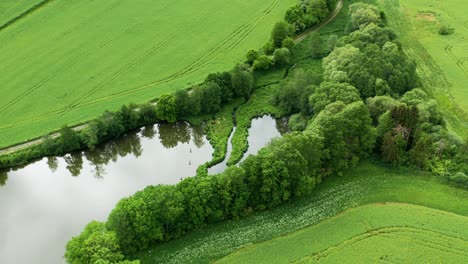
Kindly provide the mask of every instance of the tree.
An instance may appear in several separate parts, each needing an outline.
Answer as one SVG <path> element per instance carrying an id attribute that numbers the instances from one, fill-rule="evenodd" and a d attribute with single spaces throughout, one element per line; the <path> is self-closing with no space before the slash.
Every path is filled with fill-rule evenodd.
<path id="1" fill-rule="evenodd" d="M 311 111 L 308 101 L 308 98 L 312 92 L 315 87 L 310 84 L 313 84 L 315 80 L 313 72 L 307 72 L 301 69 L 297 69 L 293 75 L 278 91 L 274 98 L 274 104 L 280 108 L 285 114 L 292 114 L 296 113 L 301 112 L 305 115 L 309 115 Z"/>
<path id="2" fill-rule="evenodd" d="M 280 48 L 282 44 L 282 41 L 289 36 L 289 31 L 290 27 L 289 24 L 283 21 L 279 22 L 277 22 L 274 27 L 271 35 L 271 39 L 274 47 L 276 48 Z"/>
<path id="3" fill-rule="evenodd" d="M 273 54 L 273 53 L 275 49 L 275 48 L 274 44 L 270 41 L 266 43 L 265 43 L 262 48 L 262 52 L 260 52 L 266 54 L 264 55 L 269 55 Z"/>
<path id="4" fill-rule="evenodd" d="M 82 142 L 91 150 L 93 150 L 97 144 L 98 145 L 100 142 L 99 138 L 100 132 L 100 127 L 97 121 L 93 121 L 89 123 L 89 124 L 81 133 Z"/>
<path id="5" fill-rule="evenodd" d="M 278 48 L 280 49 L 276 49 L 273 55 L 273 60 L 275 65 L 285 65 L 289 64 L 291 53 L 288 48 Z"/>
<path id="6" fill-rule="evenodd" d="M 326 48 L 327 52 L 329 52 L 333 51 L 333 50 L 336 46 L 339 40 L 339 37 L 336 35 L 331 35 L 327 40 L 326 44 Z"/>
<path id="7" fill-rule="evenodd" d="M 123 260 L 124 256 L 120 251 L 120 247 L 115 233 L 107 230 L 105 224 L 97 221 L 93 221 L 88 224 L 80 235 L 76 237 L 74 237 L 67 243 L 65 257 L 68 263 L 73 264 L 104 263 L 117 263 Z"/>
<path id="8" fill-rule="evenodd" d="M 323 54 L 324 46 L 323 41 L 320 35 L 321 34 L 317 32 L 313 32 L 310 37 L 311 40 L 310 45 L 311 51 L 311 55 L 315 58 L 321 58 Z"/>
<path id="9" fill-rule="evenodd" d="M 374 147 L 375 141 L 375 130 L 372 125 L 372 121 L 367 108 L 362 101 L 356 102 L 346 105 L 343 102 L 339 101 L 329 105 L 317 115 L 309 125 L 306 131 L 318 134 L 324 137 L 324 146 L 326 155 L 324 159 L 325 170 L 324 173 L 326 175 L 337 172 L 356 164 L 362 158 L 367 156 Z"/>
<path id="10" fill-rule="evenodd" d="M 41 151 L 46 155 L 58 154 L 61 150 L 61 146 L 49 135 L 47 135 L 42 138 Z"/>
<path id="11" fill-rule="evenodd" d="M 363 3 L 354 3 L 349 6 L 349 12 L 351 16 L 351 18 L 352 24 L 354 29 L 362 28 L 372 23 L 377 25 L 381 23 L 381 19 L 379 10 L 375 6 Z"/>
<path id="12" fill-rule="evenodd" d="M 251 65 L 255 62 L 254 61 L 258 59 L 259 55 L 258 51 L 254 50 L 249 50 L 246 56 L 246 62 L 250 65 Z"/>
<path id="13" fill-rule="evenodd" d="M 74 130 L 64 125 L 60 131 L 59 145 L 60 144 L 61 145 L 64 152 L 68 152 L 79 149 L 81 146 L 80 138 L 77 132 Z"/>
<path id="14" fill-rule="evenodd" d="M 271 57 L 267 55 L 260 55 L 258 59 L 253 63 L 253 68 L 256 70 L 267 70 L 273 65 L 273 61 Z"/>
<path id="15" fill-rule="evenodd" d="M 233 70 L 231 74 L 231 84 L 235 95 L 237 96 L 241 96 L 245 98 L 249 97 L 254 85 L 254 80 L 252 75 L 245 67 L 241 65 L 237 65 Z"/>
<path id="16" fill-rule="evenodd" d="M 321 22 L 325 18 L 326 18 L 329 12 L 326 0 L 310 0 L 307 10 L 309 14 L 313 17 L 314 24 Z"/>
<path id="17" fill-rule="evenodd" d="M 315 113 L 318 113 L 324 109 L 328 105 L 332 103 L 337 101 L 341 101 L 346 104 L 349 104 L 354 102 L 361 101 L 360 95 L 358 90 L 353 86 L 347 83 L 341 83 L 323 82 L 312 94 L 309 99 L 310 106 L 311 106 Z"/>
<path id="18" fill-rule="evenodd" d="M 404 161 L 405 151 L 404 153 L 405 142 L 401 134 L 393 135 L 391 131 L 390 131 L 385 134 L 381 148 L 382 157 L 384 161 L 388 162 L 395 166 L 400 165 Z"/>
<path id="19" fill-rule="evenodd" d="M 173 95 L 166 94 L 161 96 L 158 101 L 155 109 L 157 118 L 161 120 L 166 121 L 170 123 L 175 123 L 177 120 L 177 108 L 175 99 Z"/>
<path id="20" fill-rule="evenodd" d="M 305 15 L 306 17 L 306 8 L 305 8 L 300 4 L 296 4 L 298 5 L 293 6 L 287 10 L 285 17 L 285 19 L 289 24 L 293 25 L 294 31 L 295 32 L 299 32 L 303 31 L 307 28 Z"/>
<path id="21" fill-rule="evenodd" d="M 211 81 L 198 88 L 202 92 L 202 96 L 203 100 L 202 99 L 201 104 L 202 112 L 208 114 L 214 114 L 218 112 L 220 110 L 221 106 L 222 96 L 220 86 L 216 83 L 212 81 Z"/>
<path id="22" fill-rule="evenodd" d="M 177 117 L 178 119 L 184 117 L 191 116 L 192 112 L 191 102 L 189 94 L 187 90 L 183 89 L 184 90 L 177 90 L 174 95 L 175 102 L 177 110 Z"/>
<path id="23" fill-rule="evenodd" d="M 291 51 L 294 47 L 295 45 L 295 41 L 290 37 L 285 38 L 282 42 L 282 48 L 286 48 Z"/>
<path id="24" fill-rule="evenodd" d="M 221 99 L 222 102 L 226 103 L 231 101 L 234 95 L 233 90 L 231 83 L 231 73 L 226 71 L 227 72 L 215 73 L 209 74 L 205 81 L 206 84 L 212 82 L 218 85 Z"/>

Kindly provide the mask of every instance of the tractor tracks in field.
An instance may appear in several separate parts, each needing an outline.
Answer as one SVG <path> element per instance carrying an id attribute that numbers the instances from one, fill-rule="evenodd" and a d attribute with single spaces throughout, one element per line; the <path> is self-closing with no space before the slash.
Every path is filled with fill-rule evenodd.
<path id="1" fill-rule="evenodd" d="M 26 90 L 6 104 L 0 107 L 0 112 L 4 111 L 13 105 L 28 97 L 26 96 L 34 92 L 41 87 L 46 83 L 52 79 L 64 73 L 69 69 L 87 58 L 91 55 L 111 44 L 118 38 L 123 36 L 129 32 L 142 22 L 138 21 L 110 38 L 102 42 L 94 48 L 89 50 L 77 58 L 71 61 L 64 65 L 57 71 L 35 85 Z M 43 115 L 38 116 L 33 120 L 39 120 L 43 118 L 58 114 L 71 109 L 71 107 L 66 107 L 61 109 L 53 111 Z M 120 1 L 115 4 L 104 10 L 91 18 L 93 20 L 101 15 L 108 12 L 117 6 L 120 2 Z M 7 127 L 12 127 L 10 126 L 0 126 L 0 129 Z M 159 11 L 163 8 L 159 8 L 155 12 Z M 78 27 L 74 27 L 74 31 L 78 29 Z M 164 8 L 168 6 L 168 4 L 162 7 Z M 67 35 L 61 35 L 62 38 Z M 6 69 L 5 66 L 2 70 Z M 22 123 L 29 121 L 27 120 Z"/>
<path id="2" fill-rule="evenodd" d="M 79 107 L 88 106 L 122 96 L 131 94 L 145 89 L 152 88 L 156 86 L 171 82 L 184 77 L 197 71 L 204 67 L 220 55 L 219 51 L 224 50 L 228 52 L 232 50 L 245 40 L 255 29 L 257 24 L 279 4 L 280 0 L 275 0 L 272 5 L 267 8 L 261 14 L 248 23 L 239 27 L 232 32 L 221 42 L 202 56 L 180 70 L 165 78 L 155 82 L 124 91 L 83 103 L 79 103 Z M 91 96 L 89 93 L 87 97 Z"/>
<path id="3" fill-rule="evenodd" d="M 218 2 L 216 6 L 207 12 L 193 20 L 189 24 L 173 33 L 169 38 L 158 43 L 144 53 L 144 56 L 140 56 L 128 66 L 123 68 L 115 74 L 103 84 L 94 87 L 92 91 L 75 101 L 70 106 L 37 116 L 33 119 L 21 121 L 10 125 L 0 126 L 0 129 L 16 127 L 30 122 L 34 122 L 47 119 L 70 110 L 89 106 L 126 95 L 130 94 L 175 80 L 179 79 L 196 71 L 218 57 L 220 54 L 214 57 L 209 57 L 226 47 L 230 51 L 245 40 L 255 29 L 255 26 L 266 16 L 278 6 L 280 0 L 276 0 L 248 23 L 238 27 L 225 38 L 221 43 L 217 45 L 205 55 L 177 72 L 162 80 L 135 88 L 130 90 L 86 102 L 84 100 L 115 79 L 121 74 L 127 71 L 143 61 L 160 47 L 168 42 L 182 32 L 190 28 L 197 22 L 203 19 L 218 7 L 225 3 L 224 1 Z M 300 42 L 305 39 L 308 35 L 322 28 L 329 23 L 334 20 L 343 7 L 343 0 L 340 0 L 332 14 L 321 24 L 313 29 L 306 31 L 295 39 L 296 43 Z M 0 156 L 8 154 L 34 146 L 42 143 L 42 138 L 38 138 L 33 140 L 12 146 L 0 149 Z M 84 124 L 73 127 L 74 131 L 79 131 L 87 127 L 87 124 Z M 60 133 L 53 133 L 51 137 L 58 137 Z M 239 35 L 239 38 L 232 43 L 229 42 Z M 4 106 L 0 108 L 0 112 L 8 108 Z M 74 27 L 79 29 L 80 24 Z M 8 104 L 8 107 L 14 104 Z"/>
<path id="4" fill-rule="evenodd" d="M 433 250 L 442 251 L 452 254 L 461 256 L 468 259 L 468 254 L 465 249 L 468 245 L 468 241 L 456 236 L 450 235 L 434 230 L 416 227 L 404 226 L 391 226 L 389 227 L 384 227 L 371 229 L 363 233 L 358 234 L 350 238 L 304 258 L 297 262 L 301 262 L 309 260 L 313 260 L 317 261 L 326 259 L 330 255 L 337 253 L 345 248 L 349 247 L 369 239 L 380 237 L 391 240 L 400 239 L 408 239 L 420 246 Z M 417 240 L 413 238 L 417 235 Z M 450 240 L 450 244 L 446 242 Z"/>

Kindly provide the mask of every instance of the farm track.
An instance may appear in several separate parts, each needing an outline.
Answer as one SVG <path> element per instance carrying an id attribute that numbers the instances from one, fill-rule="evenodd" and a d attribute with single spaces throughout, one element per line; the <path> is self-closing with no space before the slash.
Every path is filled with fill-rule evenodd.
<path id="1" fill-rule="evenodd" d="M 124 92 L 118 93 L 83 103 L 79 103 L 106 85 L 100 85 L 94 88 L 85 95 L 74 102 L 68 107 L 57 110 L 38 116 L 33 119 L 25 120 L 12 125 L 0 126 L 0 128 L 10 128 L 25 124 L 34 121 L 44 120 L 56 115 L 72 109 L 77 109 L 95 104 L 125 95 L 130 94 L 181 78 L 182 74 L 192 73 L 216 58 L 217 56 L 210 59 L 208 54 L 190 65 L 162 80 L 132 89 Z M 241 38 L 228 46 L 229 51 L 233 49 L 252 33 L 258 23 L 279 4 L 280 0 L 275 0 L 268 8 L 263 11 L 249 23 L 242 25 L 235 30 L 224 40 L 208 53 L 212 54 L 224 48 L 222 47 L 239 34 Z M 177 35 L 185 30 L 190 29 L 192 25 L 206 17 L 209 13 L 214 11 L 225 2 L 221 1 L 216 6 L 207 12 L 193 20 L 183 28 L 176 31 L 167 39 L 160 42 L 147 51 L 135 61 L 129 65 L 132 68 L 146 59 L 159 48 Z M 340 0 L 332 14 L 322 23 L 318 26 L 305 32 L 297 37 L 295 41 L 297 43 L 305 39 L 310 34 L 322 28 L 333 20 L 341 10 L 343 5 L 343 0 Z M 20 144 L 0 149 L 0 156 L 10 154 L 42 143 L 42 138 L 38 138 Z M 107 81 L 106 84 L 117 78 L 120 74 L 126 72 L 129 67 L 128 65 L 118 72 L 118 74 L 114 74 L 113 79 Z M 87 123 L 72 128 L 76 131 L 79 131 L 87 127 Z M 7 103 L 8 107 L 4 106 L 0 108 L 0 113 L 15 103 Z M 50 137 L 58 137 L 60 133 L 53 133 Z M 21 97 L 17 97 L 17 102 L 21 100 Z M 22 93 L 23 96 L 28 93 Z M 75 28 L 79 28 L 78 24 Z M 43 85 L 42 81 L 39 85 Z"/>
<path id="2" fill-rule="evenodd" d="M 311 260 L 321 260 L 325 259 L 329 256 L 336 253 L 345 248 L 372 238 L 380 236 L 389 239 L 395 239 L 408 238 L 414 242 L 414 238 L 410 235 L 417 236 L 417 244 L 424 247 L 440 251 L 442 251 L 468 258 L 468 253 L 465 248 L 468 247 L 468 241 L 458 237 L 449 235 L 443 233 L 428 229 L 404 226 L 393 226 L 391 227 L 384 227 L 370 230 L 364 233 L 359 234 L 349 239 L 327 248 L 321 251 L 303 258 L 297 262 L 301 262 Z M 443 240 L 441 241 L 433 241 L 435 240 Z M 446 242 L 450 240 L 450 244 Z"/>

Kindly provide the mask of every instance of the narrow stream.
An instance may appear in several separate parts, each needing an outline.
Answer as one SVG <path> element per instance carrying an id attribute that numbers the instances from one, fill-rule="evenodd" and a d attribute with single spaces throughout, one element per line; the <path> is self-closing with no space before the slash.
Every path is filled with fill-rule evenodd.
<path id="1" fill-rule="evenodd" d="M 127 135 L 120 139 L 111 142 L 95 150 L 56 158 L 45 158 L 14 171 L 0 173 L 0 263 L 24 264 L 39 263 L 64 263 L 63 255 L 66 242 L 73 236 L 78 235 L 86 224 L 94 219 L 102 221 L 106 219 L 111 210 L 121 198 L 128 196 L 149 185 L 162 184 L 174 184 L 180 181 L 182 176 L 195 175 L 197 167 L 211 159 L 213 150 L 203 134 L 201 127 L 192 127 L 185 123 L 174 125 L 155 125 Z"/>
<path id="2" fill-rule="evenodd" d="M 227 163 L 232 152 L 233 147 L 232 144 L 232 139 L 235 133 L 236 129 L 236 127 L 234 127 L 228 139 L 227 145 L 227 149 L 226 153 L 225 158 L 222 162 L 208 169 L 208 173 L 209 175 L 213 175 L 218 174 L 224 171 L 227 166 Z"/>

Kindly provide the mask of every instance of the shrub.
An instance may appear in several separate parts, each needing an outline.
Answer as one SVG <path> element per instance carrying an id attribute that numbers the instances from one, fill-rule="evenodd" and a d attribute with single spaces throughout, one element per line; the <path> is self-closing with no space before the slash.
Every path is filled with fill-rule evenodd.
<path id="1" fill-rule="evenodd" d="M 253 67 L 256 70 L 266 70 L 270 68 L 273 64 L 273 61 L 271 57 L 266 55 L 262 55 L 254 62 Z"/>
<path id="2" fill-rule="evenodd" d="M 449 35 L 453 33 L 453 30 L 448 27 L 449 26 L 443 25 L 439 28 L 438 33 L 441 35 Z"/>

